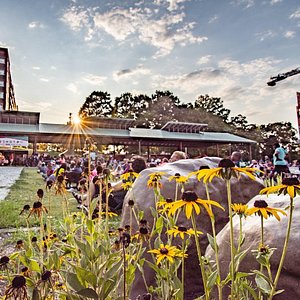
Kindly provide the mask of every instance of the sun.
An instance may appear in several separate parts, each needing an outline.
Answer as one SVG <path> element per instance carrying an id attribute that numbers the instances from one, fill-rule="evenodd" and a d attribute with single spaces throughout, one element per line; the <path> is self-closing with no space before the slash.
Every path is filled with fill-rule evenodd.
<path id="1" fill-rule="evenodd" d="M 81 120 L 79 116 L 74 116 L 73 121 L 74 124 L 76 125 L 80 124 Z"/>

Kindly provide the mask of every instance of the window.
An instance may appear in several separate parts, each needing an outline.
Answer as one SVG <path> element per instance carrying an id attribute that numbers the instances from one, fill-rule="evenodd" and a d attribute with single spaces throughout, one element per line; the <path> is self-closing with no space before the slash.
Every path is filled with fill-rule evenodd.
<path id="1" fill-rule="evenodd" d="M 0 87 L 4 87 L 4 81 L 0 81 Z"/>
<path id="2" fill-rule="evenodd" d="M 2 74 L 2 77 L 5 73 L 5 71 L 0 69 L 0 77 Z"/>
<path id="3" fill-rule="evenodd" d="M 4 93 L 2 92 L 0 92 L 0 99 L 4 99 Z"/>
<path id="4" fill-rule="evenodd" d="M 0 64 L 5 64 L 5 59 L 4 58 L 0 58 Z"/>

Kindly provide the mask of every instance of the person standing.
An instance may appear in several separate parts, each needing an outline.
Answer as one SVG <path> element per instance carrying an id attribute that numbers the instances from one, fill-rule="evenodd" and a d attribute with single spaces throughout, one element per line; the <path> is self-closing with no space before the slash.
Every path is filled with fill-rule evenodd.
<path id="1" fill-rule="evenodd" d="M 283 147 L 281 147 L 279 143 L 275 143 L 273 146 L 274 150 L 273 156 L 273 160 L 274 168 L 272 172 L 272 177 L 279 175 L 282 175 L 282 173 L 290 173 L 287 162 L 285 159 L 287 152 Z"/>

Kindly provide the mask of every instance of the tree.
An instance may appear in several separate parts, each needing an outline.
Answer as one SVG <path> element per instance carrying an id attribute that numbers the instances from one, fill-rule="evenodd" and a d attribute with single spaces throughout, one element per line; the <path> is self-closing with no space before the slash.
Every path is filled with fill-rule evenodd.
<path id="1" fill-rule="evenodd" d="M 120 118 L 132 118 L 136 120 L 142 114 L 146 112 L 148 108 L 151 101 L 150 97 L 142 94 L 134 96 L 130 93 L 125 93 L 120 96 L 121 97 L 116 97 L 115 100 L 113 110 L 113 117 Z"/>
<path id="2" fill-rule="evenodd" d="M 110 117 L 112 116 L 113 108 L 111 101 L 110 94 L 106 92 L 98 91 L 93 91 L 86 99 L 84 103 L 81 107 L 79 111 L 79 115 L 82 119 L 83 118 L 90 116 L 106 117 Z"/>
<path id="3" fill-rule="evenodd" d="M 194 106 L 197 110 L 197 108 L 202 108 L 209 113 L 211 113 L 214 115 L 220 116 L 224 121 L 225 123 L 226 121 L 227 123 L 230 112 L 230 110 L 225 108 L 224 109 L 222 98 L 210 97 L 206 94 L 207 95 L 200 95 L 196 101 L 195 102 Z"/>

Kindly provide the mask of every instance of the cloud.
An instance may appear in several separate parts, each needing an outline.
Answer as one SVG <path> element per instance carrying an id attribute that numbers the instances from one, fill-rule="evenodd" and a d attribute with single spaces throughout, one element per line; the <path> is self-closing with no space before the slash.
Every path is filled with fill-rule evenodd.
<path id="1" fill-rule="evenodd" d="M 290 39 L 294 38 L 296 34 L 296 32 L 294 31 L 287 31 L 284 33 L 284 37 Z"/>
<path id="2" fill-rule="evenodd" d="M 141 7 L 119 8 L 114 8 L 105 12 L 100 12 L 96 9 L 83 9 L 83 7 L 77 7 L 73 6 L 64 12 L 61 20 L 71 28 L 74 32 L 85 31 L 85 41 L 94 42 L 99 38 L 102 31 L 114 38 L 118 42 L 128 41 L 132 44 L 138 42 L 142 42 L 158 49 L 154 57 L 158 57 L 167 55 L 174 49 L 175 45 L 179 45 L 183 47 L 189 44 L 200 43 L 208 39 L 206 36 L 195 36 L 192 31 L 196 23 L 190 22 L 185 22 L 185 15 L 183 12 L 177 13 L 163 13 L 146 7 L 142 8 Z M 173 1 L 173 5 L 184 2 L 183 1 Z"/>
<path id="3" fill-rule="evenodd" d="M 38 28 L 43 29 L 45 27 L 41 22 L 37 21 L 33 21 L 29 23 L 28 26 L 29 29 L 34 29 Z"/>
<path id="4" fill-rule="evenodd" d="M 272 5 L 274 5 L 278 3 L 282 2 L 282 0 L 271 0 L 270 3 Z"/>
<path id="5" fill-rule="evenodd" d="M 261 32 L 256 34 L 256 37 L 261 41 L 266 41 L 264 40 L 268 39 L 272 38 L 276 36 L 276 33 L 270 30 L 266 30 L 268 31 Z"/>
<path id="6" fill-rule="evenodd" d="M 49 79 L 45 78 L 40 78 L 40 81 L 45 82 L 49 82 Z"/>
<path id="7" fill-rule="evenodd" d="M 300 8 L 299 8 L 293 12 L 289 17 L 289 19 L 299 19 L 300 17 Z"/>
<path id="8" fill-rule="evenodd" d="M 37 66 L 33 66 L 32 69 L 35 70 L 40 70 L 41 68 Z"/>
<path id="9" fill-rule="evenodd" d="M 242 6 L 246 9 L 247 9 L 254 6 L 255 4 L 254 0 L 234 0 L 230 2 L 232 3 L 231 4 L 234 6 Z"/>
<path id="10" fill-rule="evenodd" d="M 177 10 L 179 8 L 179 4 L 189 1 L 187 0 L 167 0 L 168 4 L 169 2 L 168 10 L 171 11 Z"/>
<path id="11" fill-rule="evenodd" d="M 205 55 L 207 56 L 203 56 L 198 59 L 197 64 L 200 65 L 206 64 L 211 60 L 212 56 L 213 55 Z"/>
<path id="12" fill-rule="evenodd" d="M 213 23 L 218 20 L 219 16 L 218 18 L 218 15 L 215 15 L 211 17 L 208 22 L 209 24 Z"/>
<path id="13" fill-rule="evenodd" d="M 52 104 L 48 102 L 36 102 L 23 100 L 18 98 L 18 104 L 19 108 L 23 111 L 36 111 L 43 112 L 47 111 L 51 106 L 52 108 Z"/>
<path id="14" fill-rule="evenodd" d="M 76 6 L 72 6 L 66 10 L 60 20 L 66 24 L 74 31 L 79 31 L 84 27 L 89 25 L 89 21 L 88 10 L 86 10 L 82 7 L 81 6 L 77 7 Z"/>
<path id="15" fill-rule="evenodd" d="M 149 69 L 145 68 L 141 65 L 140 65 L 135 68 L 131 69 L 124 69 L 113 73 L 113 77 L 115 81 L 119 81 L 121 79 L 127 79 L 135 77 L 139 77 L 142 75 L 147 75 L 151 73 L 151 72 Z"/>
<path id="16" fill-rule="evenodd" d="M 76 85 L 77 84 L 71 83 L 67 85 L 66 88 L 66 89 L 75 94 L 79 94 L 79 91 Z"/>
<path id="17" fill-rule="evenodd" d="M 92 85 L 102 85 L 103 83 L 107 78 L 108 77 L 102 76 L 100 76 L 92 74 L 86 74 L 82 79 Z"/>

